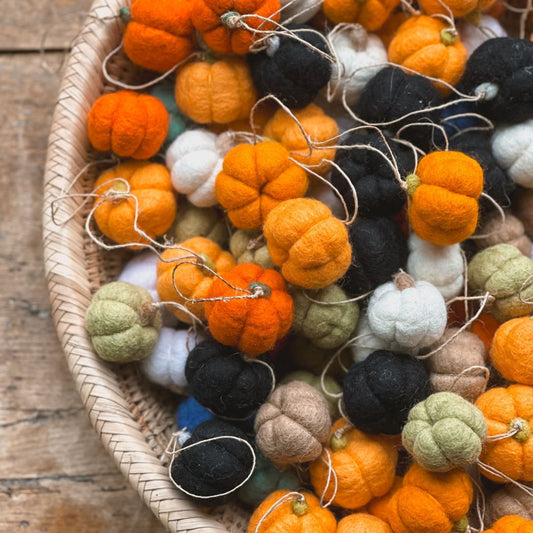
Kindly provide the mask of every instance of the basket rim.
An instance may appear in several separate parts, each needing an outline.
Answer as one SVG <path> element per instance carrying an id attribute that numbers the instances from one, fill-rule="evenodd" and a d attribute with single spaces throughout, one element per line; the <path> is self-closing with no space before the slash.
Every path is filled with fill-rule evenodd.
<path id="1" fill-rule="evenodd" d="M 88 112 L 92 104 L 103 92 L 104 82 L 100 67 L 106 55 L 120 43 L 122 30 L 117 14 L 120 7 L 132 0 L 95 0 L 78 36 L 74 42 L 65 67 L 51 126 L 44 177 L 43 214 L 43 245 L 45 269 L 53 320 L 70 371 L 83 404 L 100 439 L 122 473 L 165 527 L 173 533 L 219 533 L 228 532 L 225 527 L 201 510 L 172 484 L 167 469 L 147 443 L 140 425 L 131 412 L 114 372 L 95 354 L 85 330 L 85 311 L 91 300 L 91 287 L 86 258 L 83 251 L 84 220 L 79 215 L 58 226 L 52 218 L 53 202 L 72 186 L 72 179 L 85 165 L 89 147 L 86 124 Z M 79 206 L 80 198 L 66 198 L 57 206 L 62 214 L 72 215 Z"/>

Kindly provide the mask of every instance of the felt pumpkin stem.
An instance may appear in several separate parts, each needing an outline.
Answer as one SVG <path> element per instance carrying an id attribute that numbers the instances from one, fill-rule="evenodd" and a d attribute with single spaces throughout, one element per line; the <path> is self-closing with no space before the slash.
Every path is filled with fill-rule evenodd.
<path id="1" fill-rule="evenodd" d="M 204 266 L 213 271 L 216 272 L 216 268 L 212 260 L 205 254 L 199 254 L 197 258 L 197 263 L 200 265 Z"/>
<path id="2" fill-rule="evenodd" d="M 457 40 L 457 33 L 456 31 L 452 29 L 447 28 L 442 30 L 441 30 L 440 34 L 442 43 L 446 46 L 450 46 L 454 44 Z"/>
<path id="3" fill-rule="evenodd" d="M 411 276 L 401 269 L 400 271 L 394 278 L 394 283 L 397 289 L 401 291 L 410 288 L 415 287 L 415 282 L 412 276 Z"/>
<path id="4" fill-rule="evenodd" d="M 228 11 L 220 16 L 221 23 L 229 29 L 232 30 L 237 28 L 242 25 L 241 17 L 239 13 L 235 11 Z"/>
<path id="5" fill-rule="evenodd" d="M 129 7 L 128 6 L 124 6 L 120 8 L 119 12 L 119 16 L 123 24 L 127 25 L 131 20 L 131 11 Z"/>
<path id="6" fill-rule="evenodd" d="M 146 326 L 152 324 L 158 312 L 158 308 L 150 302 L 146 302 L 142 304 L 139 310 L 139 314 L 140 320 L 142 326 Z"/>
<path id="7" fill-rule="evenodd" d="M 421 180 L 415 173 L 408 175 L 405 180 L 407 187 L 407 193 L 411 198 L 414 194 L 416 190 L 421 184 Z"/>
<path id="8" fill-rule="evenodd" d="M 358 23 L 350 26 L 350 34 L 351 40 L 356 51 L 363 51 L 367 49 L 368 43 L 368 34 L 364 27 Z"/>
<path id="9" fill-rule="evenodd" d="M 258 293 L 260 297 L 269 298 L 271 294 L 271 288 L 267 285 L 263 283 L 259 282 L 253 282 L 249 284 L 248 288 L 254 295 Z"/>
<path id="10" fill-rule="evenodd" d="M 292 506 L 292 510 L 295 515 L 299 517 L 304 515 L 308 512 L 309 508 L 309 506 L 304 496 L 297 496 L 293 499 Z"/>
<path id="11" fill-rule="evenodd" d="M 518 442 L 522 443 L 526 441 L 530 438 L 531 434 L 531 430 L 530 426 L 526 420 L 521 418 L 515 418 L 510 422 L 508 427 L 510 431 L 514 430 L 518 430 L 516 434 L 513 436 Z"/>
<path id="12" fill-rule="evenodd" d="M 469 525 L 468 518 L 465 516 L 461 518 L 461 519 L 454 523 L 452 530 L 453 533 L 466 533 L 468 530 Z"/>
<path id="13" fill-rule="evenodd" d="M 343 433 L 337 432 L 335 432 L 331 438 L 330 441 L 330 447 L 334 452 L 339 451 L 345 449 L 348 443 L 347 439 L 346 438 Z"/>

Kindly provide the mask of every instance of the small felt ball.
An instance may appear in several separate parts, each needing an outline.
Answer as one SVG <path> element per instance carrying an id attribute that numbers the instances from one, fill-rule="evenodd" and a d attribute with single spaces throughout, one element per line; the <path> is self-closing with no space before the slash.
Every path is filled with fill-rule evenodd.
<path id="1" fill-rule="evenodd" d="M 451 391 L 472 402 L 483 392 L 486 385 L 486 373 L 483 369 L 488 358 L 484 344 L 475 334 L 468 331 L 459 332 L 458 328 L 448 328 L 444 333 L 441 339 L 429 351 L 435 350 L 446 342 L 437 352 L 426 360 L 426 365 L 429 372 L 431 385 L 434 392 Z"/>
<path id="2" fill-rule="evenodd" d="M 161 329 L 156 346 L 150 355 L 141 363 L 141 369 L 145 376 L 152 382 L 167 388 L 180 394 L 184 394 L 187 387 L 187 380 L 185 376 L 185 365 L 190 351 L 194 348 L 197 341 L 194 334 L 190 334 L 187 330 L 177 330 L 165 327 Z M 198 342 L 204 338 L 201 334 L 198 338 Z"/>
<path id="3" fill-rule="evenodd" d="M 190 437 L 184 444 L 180 453 L 173 458 L 170 468 L 170 476 L 173 482 L 182 490 L 191 497 L 198 496 L 197 502 L 203 505 L 216 505 L 227 501 L 228 497 L 218 495 L 237 488 L 245 480 L 252 470 L 253 466 L 253 456 L 251 447 L 242 441 L 248 442 L 246 434 L 239 429 L 227 422 L 216 419 L 212 419 L 201 423 L 195 428 Z M 209 440 L 217 437 L 236 437 L 234 438 L 219 438 L 215 440 Z M 196 443 L 202 443 L 195 446 L 190 446 Z"/>
<path id="4" fill-rule="evenodd" d="M 469 56 L 482 44 L 489 39 L 493 37 L 506 37 L 507 33 L 498 20 L 492 16 L 482 13 L 479 18 L 479 22 L 473 23 L 464 19 L 459 20 L 457 26 L 461 40 L 467 51 Z"/>
<path id="5" fill-rule="evenodd" d="M 509 483 L 503 488 L 491 494 L 487 500 L 487 523 L 493 523 L 505 516 L 512 515 L 517 515 L 529 520 L 533 520 L 533 497 L 525 491 L 519 487 Z M 526 484 L 529 488 L 533 488 L 533 484 Z"/>
<path id="6" fill-rule="evenodd" d="M 154 304 L 149 292 L 141 287 L 125 282 L 112 282 L 103 286 L 95 293 L 87 310 L 85 320 L 85 324 L 95 351 L 101 358 L 109 361 L 122 363 L 142 359 L 150 355 L 157 342 L 162 323 L 161 314 Z"/>
<path id="7" fill-rule="evenodd" d="M 245 504 L 256 508 L 270 493 L 280 490 L 295 491 L 300 487 L 300 481 L 295 470 L 290 468 L 281 471 L 268 459 L 261 454 L 259 450 L 255 446 L 256 458 L 256 466 L 251 477 L 237 492 L 237 496 L 240 501 Z"/>
<path id="8" fill-rule="evenodd" d="M 450 392 L 439 392 L 433 394 L 423 401 L 413 407 L 409 413 L 408 420 L 402 431 L 402 444 L 414 458 L 419 465 L 428 470 L 436 472 L 446 472 L 453 469 L 473 464 L 477 461 L 481 453 L 483 442 L 487 433 L 487 425 L 482 412 L 469 402 L 458 395 Z"/>
<path id="9" fill-rule="evenodd" d="M 387 343 L 394 342 L 407 349 L 424 348 L 436 342 L 443 335 L 447 322 L 447 312 L 445 302 L 440 292 L 430 283 L 423 281 L 415 282 L 411 276 L 402 272 L 395 277 L 393 282 L 389 282 L 380 286 L 375 290 L 368 303 L 367 313 L 370 329 L 378 336 L 384 339 Z"/>
<path id="10" fill-rule="evenodd" d="M 370 434 L 384 433 L 392 435 L 400 433 L 407 420 L 410 409 L 415 404 L 425 399 L 430 394 L 429 379 L 422 362 L 406 354 L 380 350 L 372 353 L 363 362 L 353 364 L 344 378 L 343 387 L 343 399 L 346 412 L 351 422 L 359 429 Z"/>
<path id="11" fill-rule="evenodd" d="M 272 389 L 273 383 L 273 374 L 264 364 L 244 360 L 241 354 L 237 353 L 234 349 L 220 344 L 212 340 L 205 340 L 193 348 L 190 352 L 185 364 L 185 376 L 190 388 L 191 395 L 197 399 L 201 404 L 220 416 L 238 419 L 246 418 L 265 401 Z"/>
<path id="12" fill-rule="evenodd" d="M 373 290 L 378 286 L 390 280 L 397 271 L 405 266 L 408 253 L 406 238 L 397 224 L 393 221 L 385 217 L 367 218 L 356 218 L 356 222 L 349 227 L 349 235 L 352 246 L 352 261 L 345 276 L 339 284 L 349 295 L 360 295 Z"/>
<path id="13" fill-rule="evenodd" d="M 460 245 L 456 244 L 448 246 L 438 246 L 423 240 L 414 233 L 407 239 L 410 252 L 407 261 L 407 272 L 417 281 L 426 281 L 438 289 L 444 299 L 448 300 L 460 294 L 464 284 L 464 272 L 465 268 Z"/>
<path id="14" fill-rule="evenodd" d="M 254 426 L 256 433 L 256 442 L 262 453 L 273 462 L 280 465 L 299 463 L 311 461 L 319 457 L 322 451 L 322 447 L 328 437 L 331 426 L 331 421 L 327 401 L 316 389 L 304 382 L 296 381 L 287 384 L 278 386 L 270 396 L 265 404 L 260 407 L 257 413 Z"/>
<path id="15" fill-rule="evenodd" d="M 338 524 L 336 533 L 393 533 L 391 528 L 386 522 L 375 516 L 364 513 L 358 513 L 349 515 L 342 519 Z"/>
<path id="16" fill-rule="evenodd" d="M 352 133 L 343 139 L 342 144 L 347 147 L 352 146 L 359 146 L 355 148 L 347 148 L 338 150 L 335 160 L 337 166 L 333 168 L 331 175 L 331 183 L 342 193 L 350 213 L 354 208 L 354 202 L 352 189 L 341 171 L 347 176 L 356 190 L 358 205 L 358 215 L 365 217 L 377 217 L 394 215 L 401 211 L 407 200 L 407 196 L 396 179 L 388 161 L 393 157 L 396 162 L 399 172 L 403 175 L 411 173 L 415 166 L 413 151 L 404 145 L 395 142 L 389 138 L 385 137 L 392 153 L 390 154 L 380 134 L 374 131 L 366 133 L 356 132 Z M 381 155 L 374 150 L 380 151 Z"/>
<path id="17" fill-rule="evenodd" d="M 521 253 L 527 257 L 531 257 L 532 247 L 532 240 L 526 235 L 523 223 L 517 218 L 508 212 L 505 212 L 505 217 L 503 221 L 500 212 L 494 212 L 485 218 L 478 231 L 479 235 L 475 242 L 479 249 L 484 249 L 502 243 L 509 244 L 519 249 Z"/>
<path id="18" fill-rule="evenodd" d="M 533 42 L 523 39 L 504 37 L 500 37 L 487 40 L 476 49 L 468 59 L 461 83 L 465 92 L 482 97 L 477 103 L 477 109 L 483 115 L 492 120 L 507 123 L 520 123 L 533 117 L 533 73 L 531 69 L 533 62 Z"/>
<path id="19" fill-rule="evenodd" d="M 331 64 L 328 59 L 298 40 L 305 41 L 323 53 L 328 53 L 324 39 L 320 37 L 307 26 L 303 25 L 288 25 L 288 30 L 297 31 L 298 41 L 289 36 L 275 35 L 269 39 L 266 50 L 256 53 L 251 53 L 247 57 L 254 83 L 258 91 L 262 95 L 273 94 L 289 107 L 299 109 L 305 107 L 315 99 L 318 93 L 329 82 L 331 75 Z M 311 30 L 306 33 L 305 29 Z"/>
<path id="20" fill-rule="evenodd" d="M 215 418 L 215 416 L 210 411 L 200 404 L 192 397 L 188 397 L 181 401 L 176 412 L 176 424 L 179 430 L 186 430 L 191 433 L 200 423 Z"/>
<path id="21" fill-rule="evenodd" d="M 509 515 L 504 517 L 503 517 L 493 524 L 491 528 L 484 531 L 483 533 L 533 533 L 533 520 L 528 520 L 520 516 L 514 515 Z"/>
<path id="22" fill-rule="evenodd" d="M 274 268 L 274 264 L 271 259 L 264 239 L 261 232 L 255 231 L 237 230 L 232 234 L 229 245 L 230 252 L 236 260 L 237 264 L 248 263 L 256 264 L 263 268 L 268 269 Z"/>
<path id="23" fill-rule="evenodd" d="M 293 291 L 294 307 L 293 331 L 309 339 L 317 346 L 324 349 L 332 349 L 340 347 L 349 339 L 357 324 L 359 313 L 359 308 L 356 302 L 345 302 L 348 298 L 345 292 L 339 287 L 335 285 L 330 285 L 323 289 L 306 293 L 301 290 Z"/>

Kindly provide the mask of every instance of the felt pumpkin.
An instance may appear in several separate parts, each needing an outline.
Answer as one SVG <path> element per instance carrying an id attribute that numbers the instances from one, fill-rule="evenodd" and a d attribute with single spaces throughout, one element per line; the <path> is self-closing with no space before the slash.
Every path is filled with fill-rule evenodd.
<path id="1" fill-rule="evenodd" d="M 471 292 L 482 293 L 488 292 L 494 299 L 488 309 L 500 322 L 529 314 L 533 309 L 533 297 L 533 283 L 525 283 L 533 273 L 533 262 L 529 257 L 525 257 L 517 248 L 508 244 L 498 244 L 477 253 L 470 262 L 468 268 L 468 281 Z"/>
<path id="2" fill-rule="evenodd" d="M 447 152 L 436 151 L 427 155 L 420 160 L 415 173 L 406 178 L 408 193 L 411 199 L 408 212 L 410 222 L 413 229 L 419 237 L 437 245 L 450 245 L 463 241 L 474 232 L 477 224 L 479 207 L 478 199 L 483 189 L 483 171 L 478 162 L 460 152 L 446 151 Z"/>
<path id="3" fill-rule="evenodd" d="M 364 513 L 354 513 L 356 514 L 349 515 L 342 519 L 338 524 L 337 529 L 337 533 L 393 533 L 388 524 L 377 517 Z"/>
<path id="4" fill-rule="evenodd" d="M 487 507 L 488 523 L 493 523 L 505 516 L 512 515 L 517 515 L 529 520 L 533 520 L 533 497 L 520 487 L 509 483 L 499 490 L 491 494 L 487 500 Z M 529 484 L 530 489 L 533 484 Z"/>
<path id="5" fill-rule="evenodd" d="M 131 161 L 121 164 L 102 173 L 97 180 L 94 187 L 96 192 L 100 195 L 116 192 L 119 196 L 115 198 L 102 199 L 96 197 L 94 216 L 97 225 L 101 232 L 115 242 L 120 244 L 139 243 L 146 243 L 147 239 L 139 234 L 135 229 L 135 225 L 152 239 L 165 233 L 170 227 L 176 215 L 176 202 L 168 171 L 164 166 L 146 161 Z M 120 194 L 127 194 L 132 196 L 121 197 Z"/>
<path id="6" fill-rule="evenodd" d="M 294 303 L 295 307 L 294 311 L 293 330 L 297 333 L 308 338 L 317 346 L 324 349 L 332 349 L 340 347 L 349 339 L 356 326 L 359 315 L 359 308 L 356 302 L 336 303 L 334 302 L 342 302 L 348 299 L 346 293 L 336 285 L 331 285 L 316 292 L 309 293 L 309 297 L 316 301 L 325 303 L 316 303 L 310 300 L 303 291 L 299 290 L 293 292 Z"/>
<path id="7" fill-rule="evenodd" d="M 157 98 L 164 106 L 168 113 L 169 119 L 169 126 L 166 139 L 165 140 L 165 145 L 171 143 L 187 129 L 188 121 L 176 105 L 174 94 L 174 82 L 165 79 L 163 82 L 157 84 L 149 90 L 149 94 Z"/>
<path id="8" fill-rule="evenodd" d="M 332 100 L 343 102 L 343 98 L 350 106 L 355 104 L 367 82 L 380 70 L 387 61 L 387 52 L 380 38 L 376 35 L 370 34 L 359 24 L 353 24 L 340 31 L 329 34 L 330 42 L 338 61 L 333 67 L 330 85 L 333 89 L 330 96 Z"/>
<path id="9" fill-rule="evenodd" d="M 223 158 L 233 145 L 230 134 L 217 135 L 206 130 L 196 129 L 198 130 L 188 130 L 178 137 L 168 148 L 165 156 L 167 168 L 170 170 L 172 183 L 177 192 L 187 195 L 188 200 L 194 205 L 200 207 L 209 207 L 218 204 L 215 192 L 215 180 L 222 167 Z"/>
<path id="10" fill-rule="evenodd" d="M 450 32 L 447 23 L 437 18 L 421 15 L 412 17 L 403 23 L 398 29 L 388 48 L 389 61 L 415 71 L 423 75 L 439 79 L 454 86 L 459 82 L 464 71 L 468 53 L 458 37 Z M 441 96 L 445 96 L 450 93 L 450 89 L 442 83 L 434 82 L 435 87 Z"/>
<path id="11" fill-rule="evenodd" d="M 338 280 L 346 271 L 351 261 L 351 247 L 348 241 L 348 235 L 345 225 L 338 219 L 332 216 L 331 210 L 319 201 L 307 197 L 283 201 L 269 213 L 263 229 L 270 255 L 274 263 L 281 268 L 282 275 L 291 284 L 310 289 L 320 289 Z"/>
<path id="12" fill-rule="evenodd" d="M 104 360 L 115 362 L 129 362 L 139 360 L 149 356 L 156 344 L 162 324 L 161 315 L 158 309 L 153 305 L 153 301 L 148 291 L 142 288 L 126 282 L 112 282 L 103 286 L 95 293 L 87 310 L 85 318 L 85 324 L 95 351 Z"/>
<path id="13" fill-rule="evenodd" d="M 525 229 L 523 223 L 513 215 L 508 212 L 505 213 L 505 218 L 503 221 L 499 212 L 493 212 L 484 220 L 479 230 L 480 235 L 475 242 L 479 250 L 502 243 L 509 244 L 519 249 L 521 253 L 527 257 L 531 257 L 532 245 L 532 241 L 525 233 Z"/>
<path id="14" fill-rule="evenodd" d="M 419 5 L 424 12 L 429 15 L 442 14 L 447 15 L 451 12 L 454 18 L 464 17 L 469 14 L 475 15 L 471 12 L 484 10 L 492 5 L 496 0 L 444 0 L 440 5 L 438 0 L 420 0 Z"/>
<path id="15" fill-rule="evenodd" d="M 308 180 L 306 171 L 293 162 L 289 160 L 290 154 L 279 142 L 264 141 L 254 145 L 250 144 L 240 144 L 230 150 L 224 158 L 221 172 L 217 175 L 215 183 L 215 192 L 218 200 L 227 213 L 230 220 L 236 227 L 244 229 L 261 229 L 269 213 L 284 200 L 303 196 L 307 190 Z"/>
<path id="16" fill-rule="evenodd" d="M 273 348 L 277 341 L 284 337 L 290 329 L 293 317 L 293 300 L 287 292 L 286 283 L 276 271 L 269 269 L 263 270 L 260 266 L 249 263 L 243 263 L 224 273 L 223 280 L 217 278 L 212 283 L 207 294 L 207 298 L 229 298 L 245 294 L 245 291 L 260 291 L 261 296 L 255 299 L 238 299 L 205 302 L 205 312 L 212 336 L 222 344 L 233 346 L 250 356 L 257 356 Z M 241 289 L 237 292 L 233 287 Z"/>
<path id="17" fill-rule="evenodd" d="M 267 123 L 263 131 L 263 135 L 280 143 L 290 152 L 291 157 L 302 164 L 310 166 L 314 172 L 325 174 L 331 167 L 330 163 L 323 162 L 324 159 L 333 160 L 336 152 L 335 148 L 328 149 L 327 145 L 335 145 L 335 138 L 339 132 L 337 124 L 334 119 L 326 115 L 322 109 L 314 104 L 309 104 L 305 108 L 295 111 L 294 115 L 309 138 L 311 142 L 320 143 L 321 148 L 312 150 L 309 154 L 309 148 L 300 128 L 294 119 L 283 109 L 279 109 Z"/>
<path id="18" fill-rule="evenodd" d="M 253 513 L 248 526 L 248 533 L 335 533 L 337 526 L 335 516 L 327 509 L 322 507 L 317 497 L 309 492 L 302 492 L 300 496 L 296 495 L 291 498 L 287 497 L 287 501 L 276 507 L 274 505 L 288 495 L 289 490 L 278 490 L 269 495 Z M 259 524 L 264 517 L 263 521 Z"/>
<path id="19" fill-rule="evenodd" d="M 504 37 L 508 34 L 497 19 L 487 14 L 481 13 L 473 23 L 466 19 L 458 21 L 457 28 L 462 42 L 467 50 L 469 56 L 482 44 L 487 40 L 494 37 Z"/>
<path id="20" fill-rule="evenodd" d="M 451 391 L 472 402 L 483 392 L 486 384 L 486 374 L 483 369 L 487 359 L 487 352 L 484 344 L 474 333 L 467 331 L 458 332 L 458 328 L 448 328 L 433 349 L 447 342 L 441 349 L 426 361 L 426 365 L 429 372 L 430 381 L 434 392 Z"/>
<path id="21" fill-rule="evenodd" d="M 517 184 L 527 188 L 533 188 L 533 118 L 521 123 L 498 128 L 492 137 L 492 151 L 495 158 L 511 179 Z"/>
<path id="22" fill-rule="evenodd" d="M 493 388 L 482 394 L 476 401 L 476 405 L 483 413 L 487 422 L 488 435 L 500 435 L 516 428 L 519 432 L 511 437 L 485 443 L 480 459 L 484 463 L 489 465 L 512 479 L 520 481 L 533 481 L 533 453 L 531 431 L 533 424 L 533 388 L 526 385 L 511 385 L 506 388 L 500 387 Z M 480 465 L 481 474 L 500 483 L 506 482 L 503 478 L 486 470 Z"/>
<path id="23" fill-rule="evenodd" d="M 179 244 L 179 248 L 167 248 L 162 254 L 157 266 L 157 290 L 161 301 L 166 301 L 179 303 L 201 320 L 205 320 L 204 302 L 188 302 L 185 298 L 194 300 L 206 298 L 214 278 L 210 271 L 202 267 L 205 265 L 220 275 L 235 267 L 235 261 L 229 252 L 223 251 L 215 242 L 203 237 L 194 237 Z M 178 319 L 186 323 L 192 323 L 192 318 L 184 311 L 175 307 L 170 307 L 170 309 Z M 175 289 L 178 289 L 181 295 Z"/>
<path id="24" fill-rule="evenodd" d="M 533 341 L 533 318 L 530 316 L 512 319 L 505 322 L 496 330 L 490 352 L 491 360 L 494 366 L 505 379 L 525 385 L 533 386 L 533 363 L 531 346 Z"/>
<path id="25" fill-rule="evenodd" d="M 230 251 L 236 260 L 237 264 L 246 263 L 253 263 L 265 268 L 275 268 L 271 259 L 263 235 L 258 231 L 237 230 L 231 237 L 229 245 Z"/>
<path id="26" fill-rule="evenodd" d="M 531 238 L 533 237 L 533 189 L 518 187 L 513 197 L 512 207 L 514 213 L 521 221 L 524 225 L 525 230 L 528 236 Z"/>
<path id="27" fill-rule="evenodd" d="M 533 520 L 529 520 L 517 515 L 510 515 L 502 518 L 495 522 L 490 529 L 484 531 L 483 533 L 533 533 Z"/>
<path id="28" fill-rule="evenodd" d="M 328 437 L 331 426 L 331 421 L 328 405 L 323 395 L 310 385 L 301 381 L 295 381 L 277 386 L 264 404 L 259 409 L 254 420 L 254 428 L 256 435 L 256 442 L 262 453 L 277 465 L 285 465 L 312 461 L 318 458 Z"/>
<path id="29" fill-rule="evenodd" d="M 150 0 L 134 0 L 130 7 L 121 7 L 120 14 L 122 21 L 126 25 L 123 44 L 125 53 L 132 62 L 142 67 L 160 72 L 166 72 L 189 56 L 193 50 L 194 42 L 194 31 L 191 20 L 191 13 L 193 2 L 189 0 L 161 0 L 157 2 Z"/>
<path id="30" fill-rule="evenodd" d="M 89 111 L 87 125 L 89 141 L 96 150 L 103 151 L 112 151 L 120 157 L 129 157 L 142 160 L 151 158 L 158 152 L 166 138 L 169 124 L 168 112 L 160 101 L 155 97 L 130 91 L 119 91 L 114 93 L 106 94 L 97 99 Z"/>
<path id="31" fill-rule="evenodd" d="M 154 302 L 159 302 L 159 296 L 156 288 L 157 280 L 156 270 L 158 259 L 158 255 L 147 250 L 135 256 L 127 262 L 117 278 L 117 281 L 124 281 L 143 288 L 149 292 Z"/>
<path id="32" fill-rule="evenodd" d="M 402 23 L 406 21 L 410 17 L 409 13 L 402 10 L 398 11 L 394 11 L 387 19 L 380 29 L 375 32 L 379 37 L 387 49 L 397 30 Z"/>
<path id="33" fill-rule="evenodd" d="M 337 475 L 337 491 L 332 504 L 348 509 L 356 509 L 368 503 L 372 498 L 382 496 L 388 492 L 393 485 L 397 456 L 397 450 L 391 442 L 385 439 L 378 437 L 369 436 L 351 426 L 342 430 L 346 425 L 346 421 L 341 418 L 332 427 L 327 447 L 330 455 L 331 467 Z M 323 452 L 324 461 L 320 458 L 314 461 L 310 466 L 311 482 L 316 493 L 324 495 L 324 500 L 328 501 L 333 495 L 335 483 L 328 474 L 327 457 Z"/>
<path id="34" fill-rule="evenodd" d="M 470 331 L 476 335 L 484 343 L 487 353 L 490 349 L 494 335 L 500 324 L 494 317 L 493 315 L 487 312 L 482 312 L 476 320 L 473 321 L 470 327 Z"/>
<path id="35" fill-rule="evenodd" d="M 200 34 L 204 43 L 215 52 L 226 54 L 231 53 L 244 55 L 248 53 L 255 37 L 254 30 L 269 31 L 274 30 L 280 18 L 280 0 L 255 0 L 251 2 L 240 0 L 230 3 L 219 0 L 198 0 L 193 3 L 191 18 L 194 27 Z M 247 27 L 242 26 L 240 19 L 243 15 L 242 21 Z"/>
<path id="36" fill-rule="evenodd" d="M 381 337 L 387 342 L 395 342 L 406 349 L 423 348 L 437 341 L 443 335 L 447 321 L 447 315 L 445 301 L 439 291 L 430 283 L 423 281 L 415 282 L 412 277 L 402 272 L 396 276 L 393 282 L 389 282 L 378 287 L 369 300 L 367 314 L 370 328 L 377 336 Z"/>
<path id="37" fill-rule="evenodd" d="M 175 91 L 176 102 L 184 114 L 195 122 L 202 124 L 208 124 L 212 122 L 224 124 L 247 118 L 256 100 L 256 92 L 251 78 L 249 69 L 245 62 L 238 58 L 225 58 L 212 63 L 205 61 L 197 61 L 186 64 L 177 72 Z"/>
<path id="38" fill-rule="evenodd" d="M 368 31 L 374 31 L 380 28 L 384 23 L 394 8 L 399 4 L 399 0 L 365 0 L 357 2 L 351 2 L 348 0 L 324 0 L 323 5 L 324 13 L 329 20 L 336 24 L 343 22 L 354 23 L 359 23 Z"/>

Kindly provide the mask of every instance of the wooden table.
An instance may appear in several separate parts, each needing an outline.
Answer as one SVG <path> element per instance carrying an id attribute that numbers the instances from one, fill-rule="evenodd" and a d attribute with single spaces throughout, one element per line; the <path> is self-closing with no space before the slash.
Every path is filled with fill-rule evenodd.
<path id="1" fill-rule="evenodd" d="M 83 22 L 90 0 L 1 0 L 0 36 L 0 329 L 3 337 L 0 348 L 0 532 L 101 533 L 158 533 L 164 530 L 119 472 L 99 441 L 89 422 L 69 374 L 51 319 L 42 258 L 41 235 L 42 185 L 48 133 L 59 86 L 61 66 L 70 43 Z"/>

